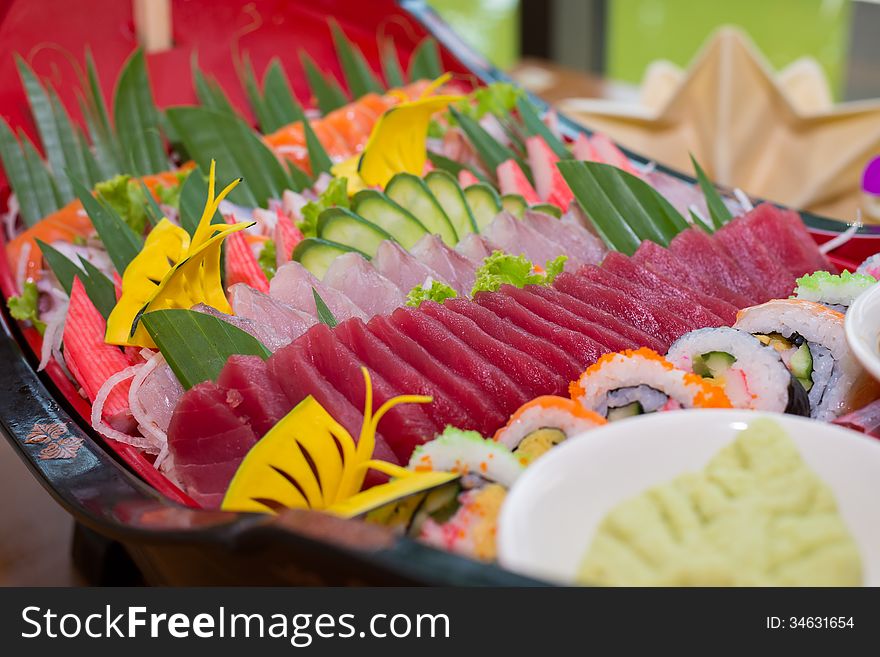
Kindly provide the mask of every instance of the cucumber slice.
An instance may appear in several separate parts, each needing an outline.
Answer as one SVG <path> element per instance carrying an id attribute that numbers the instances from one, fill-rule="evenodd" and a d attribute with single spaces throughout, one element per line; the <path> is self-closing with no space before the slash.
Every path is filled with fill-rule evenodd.
<path id="1" fill-rule="evenodd" d="M 501 201 L 498 194 L 495 189 L 485 183 L 478 183 L 468 187 L 464 191 L 465 197 L 476 222 L 479 232 L 483 231 L 494 218 L 502 210 Z"/>
<path id="2" fill-rule="evenodd" d="M 310 237 L 303 240 L 295 247 L 291 258 L 300 263 L 319 279 L 322 279 L 333 260 L 341 254 L 358 250 L 348 246 L 323 239 Z M 360 253 L 369 259 L 368 254 Z"/>
<path id="3" fill-rule="evenodd" d="M 798 348 L 796 352 L 791 356 L 790 365 L 790 369 L 793 375 L 800 380 L 805 380 L 810 381 L 810 385 L 813 385 L 811 380 L 813 369 L 813 361 L 811 352 L 807 343 L 803 342 Z"/>
<path id="4" fill-rule="evenodd" d="M 416 242 L 428 232 L 424 225 L 408 211 L 382 193 L 375 190 L 362 190 L 355 195 L 352 200 L 352 211 L 356 214 L 384 230 L 389 234 L 406 249 L 410 249 Z"/>
<path id="5" fill-rule="evenodd" d="M 449 218 L 424 181 L 419 177 L 409 173 L 398 173 L 386 185 L 385 194 L 416 217 L 429 232 L 439 235 L 444 242 L 450 246 L 454 246 L 458 241 L 458 236 Z"/>
<path id="6" fill-rule="evenodd" d="M 442 170 L 435 170 L 428 173 L 425 178 L 425 182 L 451 222 L 459 238 L 464 237 L 467 233 L 477 232 L 476 222 L 466 201 L 463 191 L 453 176 Z"/>
<path id="7" fill-rule="evenodd" d="M 637 416 L 643 413 L 643 406 L 638 402 L 634 402 L 620 407 L 608 409 L 607 416 L 608 421 L 615 421 Z"/>
<path id="8" fill-rule="evenodd" d="M 345 208 L 333 207 L 322 212 L 318 219 L 317 226 L 317 234 L 319 238 L 347 246 L 372 256 L 376 253 L 379 245 L 382 241 L 394 239 L 391 235 L 385 230 Z"/>
<path id="9" fill-rule="evenodd" d="M 530 209 L 536 211 L 551 215 L 557 218 L 561 218 L 562 212 L 559 207 L 555 205 L 547 203 L 541 203 L 530 206 Z"/>
<path id="10" fill-rule="evenodd" d="M 725 375 L 729 368 L 737 360 L 733 356 L 725 352 L 713 351 L 697 356 L 693 360 L 693 371 L 700 376 L 708 378 L 717 378 Z"/>
<path id="11" fill-rule="evenodd" d="M 500 197 L 502 209 L 512 214 L 521 220 L 528 206 L 526 200 L 520 194 L 505 194 Z"/>

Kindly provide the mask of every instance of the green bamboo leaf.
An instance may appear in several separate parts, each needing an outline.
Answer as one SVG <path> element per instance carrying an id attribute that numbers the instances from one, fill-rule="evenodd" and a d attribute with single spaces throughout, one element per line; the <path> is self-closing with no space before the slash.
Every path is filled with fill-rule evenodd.
<path id="1" fill-rule="evenodd" d="M 472 144 L 481 160 L 493 177 L 498 166 L 509 159 L 516 160 L 527 177 L 532 181 L 531 170 L 521 157 L 512 150 L 500 143 L 487 132 L 478 122 L 456 110 L 454 106 L 450 106 L 449 110 Z"/>
<path id="2" fill-rule="evenodd" d="M 155 226 L 161 221 L 164 216 L 164 214 L 161 208 L 155 199 L 152 193 L 142 179 L 138 178 L 137 182 L 144 196 L 145 202 L 145 213 L 151 226 Z"/>
<path id="3" fill-rule="evenodd" d="M 401 66 L 396 47 L 391 39 L 386 39 L 381 49 L 382 53 L 381 60 L 385 82 L 389 88 L 399 88 L 404 86 L 405 82 L 404 74 Z"/>
<path id="4" fill-rule="evenodd" d="M 348 89 L 353 99 L 357 99 L 368 93 L 380 93 L 384 91 L 381 84 L 367 63 L 362 52 L 351 41 L 342 30 L 337 21 L 330 19 L 330 25 L 333 39 L 340 62 L 342 66 Z"/>
<path id="5" fill-rule="evenodd" d="M 81 256 L 79 256 L 80 263 L 85 273 L 85 278 L 80 274 L 87 295 L 92 302 L 105 319 L 108 319 L 117 302 L 115 287 L 112 281 L 102 272 L 89 261 Z"/>
<path id="6" fill-rule="evenodd" d="M 64 203 L 53 178 L 33 144 L 27 137 L 21 129 L 18 136 L 22 145 L 24 158 L 33 190 L 38 201 L 42 218 L 53 212 L 63 205 Z"/>
<path id="7" fill-rule="evenodd" d="M 64 147 L 53 107 L 48 93 L 31 68 L 21 57 L 17 55 L 16 62 L 21 80 L 26 92 L 31 110 L 49 166 L 57 178 L 56 184 L 60 197 L 60 202 L 67 203 L 73 196 L 71 184 L 63 174 L 67 166 Z M 69 143 L 65 134 L 64 139 Z"/>
<path id="8" fill-rule="evenodd" d="M 38 239 L 36 241 L 46 263 L 55 275 L 65 292 L 70 296 L 72 289 L 73 281 L 76 276 L 84 277 L 84 272 L 74 263 L 59 251 L 50 245 Z"/>
<path id="9" fill-rule="evenodd" d="M 77 142 L 85 168 L 85 179 L 92 187 L 99 182 L 106 179 L 104 176 L 104 172 L 97 160 L 84 134 L 80 128 L 76 128 L 76 132 Z"/>
<path id="10" fill-rule="evenodd" d="M 648 184 L 639 178 L 610 165 L 597 163 L 567 160 L 558 162 L 557 166 L 583 209 L 609 247 L 631 255 L 638 247 L 642 240 L 651 240 L 666 247 L 674 236 L 690 225 L 670 203 Z"/>
<path id="11" fill-rule="evenodd" d="M 193 237 L 204 209 L 208 192 L 207 178 L 202 170 L 197 167 L 187 176 L 182 185 L 179 203 L 179 217 L 180 225 Z M 212 219 L 211 223 L 224 223 L 223 216 L 217 211 Z"/>
<path id="12" fill-rule="evenodd" d="M 705 198 L 712 222 L 715 229 L 721 228 L 725 224 L 730 221 L 733 217 L 717 190 L 692 154 L 690 156 L 697 178 L 700 187 Z"/>
<path id="13" fill-rule="evenodd" d="M 196 53 L 193 53 L 191 60 L 191 70 L 194 88 L 197 97 L 201 105 L 219 112 L 223 112 L 232 114 L 236 113 L 230 101 L 218 83 L 214 78 L 206 76 L 199 66 Z"/>
<path id="14" fill-rule="evenodd" d="M 291 184 L 292 182 L 291 189 L 296 192 L 300 192 L 312 186 L 314 181 L 306 172 L 291 161 L 287 161 L 286 163 Z"/>
<path id="15" fill-rule="evenodd" d="M 257 355 L 266 360 L 271 353 L 254 337 L 232 325 L 214 316 L 189 310 L 169 309 L 146 313 L 141 320 L 181 384 L 186 390 L 204 381 L 216 380 L 229 357 L 236 354 Z"/>
<path id="16" fill-rule="evenodd" d="M 89 180 L 90 176 L 86 166 L 85 158 L 77 134 L 66 110 L 54 90 L 50 89 L 49 96 L 65 168 L 55 174 L 56 184 L 62 184 L 60 178 L 66 178 L 69 174 L 80 180 Z"/>
<path id="17" fill-rule="evenodd" d="M 310 88 L 316 100 L 318 107 L 322 114 L 326 114 L 348 103 L 347 98 L 336 80 L 329 75 L 325 76 L 318 68 L 307 52 L 300 50 L 300 58 L 308 79 Z"/>
<path id="18" fill-rule="evenodd" d="M 270 133 L 286 125 L 306 120 L 305 112 L 291 89 L 288 79 L 282 67 L 280 60 L 273 58 L 266 70 L 263 80 L 263 102 L 267 119 L 268 125 L 260 127 L 264 133 Z"/>
<path id="19" fill-rule="evenodd" d="M 80 200 L 118 273 L 122 275 L 130 262 L 137 256 L 143 246 L 143 239 L 133 231 L 117 213 L 107 205 L 94 197 L 89 189 L 76 179 L 72 180 L 75 194 Z"/>
<path id="20" fill-rule="evenodd" d="M 321 322 L 332 328 L 339 324 L 327 305 L 314 287 L 312 287 L 313 296 L 315 301 L 318 318 Z"/>
<path id="21" fill-rule="evenodd" d="M 457 178 L 460 171 L 467 170 L 481 181 L 488 182 L 486 176 L 472 167 L 461 163 L 429 150 L 428 157 L 434 166 L 448 172 Z"/>
<path id="22" fill-rule="evenodd" d="M 538 114 L 534 105 L 526 97 L 522 97 L 517 100 L 517 108 L 526 131 L 529 136 L 537 135 L 541 136 L 550 148 L 562 159 L 571 159 L 571 154 L 565 143 L 555 136 L 541 119 Z"/>
<path id="23" fill-rule="evenodd" d="M 160 128 L 160 114 L 154 102 L 148 77 L 143 52 L 137 49 L 124 65 L 116 87 L 114 99 L 114 121 L 122 153 L 133 155 L 136 169 L 130 173 L 136 175 L 146 175 L 168 170 L 169 164 Z"/>
<path id="24" fill-rule="evenodd" d="M 176 107 L 168 109 L 167 114 L 182 140 L 190 156 L 204 170 L 209 170 L 211 160 L 215 158 L 217 170 L 227 173 L 242 173 L 248 176 L 229 196 L 231 202 L 250 207 L 267 207 L 270 198 L 280 198 L 284 190 L 294 185 L 274 154 L 261 139 L 241 118 L 198 107 Z"/>
<path id="25" fill-rule="evenodd" d="M 246 53 L 243 58 L 240 70 L 239 75 L 258 125 L 263 133 L 268 133 L 267 127 L 271 122 L 271 117 L 269 116 L 252 63 L 248 54 Z"/>
<path id="26" fill-rule="evenodd" d="M 693 224 L 699 227 L 711 235 L 714 232 L 712 227 L 696 212 L 695 212 L 693 208 L 689 208 L 689 214 L 692 220 Z"/>
<path id="27" fill-rule="evenodd" d="M 18 201 L 22 219 L 27 226 L 32 226 L 46 215 L 42 214 L 41 200 L 38 196 L 38 191 L 31 178 L 28 166 L 21 146 L 6 121 L 2 120 L 0 124 L 0 158 L 10 186 Z"/>
<path id="28" fill-rule="evenodd" d="M 441 64 L 440 55 L 437 43 L 432 37 L 426 37 L 419 44 L 413 52 L 410 59 L 408 70 L 408 78 L 410 82 L 422 79 L 433 80 L 443 74 L 443 68 Z"/>
<path id="29" fill-rule="evenodd" d="M 323 172 L 329 173 L 333 164 L 323 145 L 317 137 L 309 121 L 307 119 L 303 124 L 309 158 L 313 175 Z"/>
<path id="30" fill-rule="evenodd" d="M 91 141 L 95 147 L 96 157 L 102 168 L 104 179 L 108 179 L 120 173 L 122 169 L 122 151 L 109 120 L 107 105 L 102 91 L 91 51 L 87 47 L 86 54 L 86 69 L 89 93 L 85 101 L 87 111 L 83 111 L 87 124 Z"/>

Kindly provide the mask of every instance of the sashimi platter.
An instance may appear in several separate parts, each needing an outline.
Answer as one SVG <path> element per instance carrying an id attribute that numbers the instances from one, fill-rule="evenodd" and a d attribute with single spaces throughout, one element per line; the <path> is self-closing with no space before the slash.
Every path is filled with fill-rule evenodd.
<path id="1" fill-rule="evenodd" d="M 311 96 L 298 98 L 277 61 L 258 75 L 248 63 L 241 76 L 256 124 L 237 110 L 218 82 L 192 62 L 198 105 L 156 108 L 143 52 L 128 57 L 109 102 L 98 83 L 100 66 L 87 57 L 81 94 L 82 127 L 23 57 L 16 61 L 39 140 L 0 124 L 0 156 L 8 183 L 3 291 L 8 312 L 33 352 L 33 367 L 52 382 L 88 433 L 154 489 L 183 508 L 273 516 L 300 509 L 374 527 L 440 551 L 540 579 L 588 585 L 859 585 L 879 583 L 880 540 L 853 509 L 875 507 L 880 488 L 880 383 L 865 370 L 847 338 L 848 311 L 880 278 L 880 255 L 858 263 L 835 256 L 848 234 L 819 246 L 796 211 L 714 188 L 695 160 L 692 179 L 632 159 L 601 133 L 560 131 L 560 118 L 507 81 L 482 85 L 444 70 L 435 41 L 427 38 L 405 63 L 390 54 L 374 69 L 337 23 L 329 23 L 345 84 L 304 58 Z M 515 528 L 558 505 L 574 511 L 539 535 L 577 556 L 568 575 L 525 563 Z M 839 441 L 841 463 L 854 448 L 874 479 L 828 475 L 801 434 L 816 431 L 827 445 Z M 737 420 L 730 437 L 702 436 L 687 420 L 720 412 Z M 551 482 L 574 482 L 565 495 L 529 505 L 538 475 Z M 77 450 L 48 435 L 39 448 L 42 459 L 75 462 Z M 599 487 L 590 467 L 607 454 L 611 479 L 640 485 Z M 675 426 L 712 450 L 671 438 Z M 656 442 L 639 449 L 636 437 Z"/>

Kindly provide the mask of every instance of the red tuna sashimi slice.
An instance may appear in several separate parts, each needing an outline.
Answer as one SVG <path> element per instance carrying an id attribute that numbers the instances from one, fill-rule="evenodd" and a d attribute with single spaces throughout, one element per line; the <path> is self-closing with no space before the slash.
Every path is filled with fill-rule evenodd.
<path id="1" fill-rule="evenodd" d="M 349 252 L 335 258 L 325 273 L 323 280 L 324 285 L 339 291 L 358 306 L 368 318 L 378 314 L 387 314 L 406 303 L 404 295 L 397 285 L 380 274 L 364 257 L 357 253 Z"/>
<path id="2" fill-rule="evenodd" d="M 569 274 L 562 274 L 554 282 L 554 287 L 558 290 L 575 297 L 588 304 L 604 311 L 656 338 L 664 345 L 664 350 L 676 339 L 691 329 L 689 325 L 668 313 L 659 312 L 656 308 L 650 307 L 643 303 L 632 299 L 627 295 L 617 290 L 593 283 L 582 277 Z"/>
<path id="3" fill-rule="evenodd" d="M 542 200 L 557 206 L 564 211 L 575 197 L 556 166 L 559 158 L 540 135 L 534 135 L 526 139 L 526 148 L 529 162 L 535 182 L 535 188 L 538 195 Z"/>
<path id="4" fill-rule="evenodd" d="M 355 408 L 363 408 L 365 401 L 365 389 L 361 367 L 363 363 L 338 339 L 330 328 L 323 324 L 318 324 L 306 333 L 303 340 L 307 342 L 313 362 L 326 380 L 345 396 Z M 442 428 L 434 423 L 420 404 L 403 404 L 395 407 L 382 418 L 380 425 L 390 447 L 402 462 L 406 462 L 415 447 L 433 438 Z M 375 371 L 371 371 L 374 412 L 391 398 L 409 392 L 398 388 Z"/>
<path id="5" fill-rule="evenodd" d="M 743 295 L 756 304 L 767 300 L 766 295 L 760 288 L 756 288 L 747 274 L 725 251 L 717 246 L 715 241 L 704 231 L 696 227 L 692 227 L 678 234 L 671 242 L 669 250 L 695 271 L 707 277 L 712 276 L 727 287 Z"/>
<path id="6" fill-rule="evenodd" d="M 399 388 L 409 394 L 418 394 L 432 396 L 433 402 L 423 407 L 437 425 L 441 427 L 448 425 L 464 428 L 468 423 L 468 414 L 452 396 L 394 353 L 387 344 L 370 332 L 361 320 L 352 319 L 339 324 L 334 331 L 339 340 L 344 344 L 371 369 L 389 381 L 394 381 Z"/>
<path id="7" fill-rule="evenodd" d="M 674 280 L 642 266 L 621 253 L 613 251 L 608 253 L 602 263 L 602 268 L 611 272 L 638 285 L 655 290 L 661 291 L 669 298 L 702 307 L 714 316 L 719 318 L 723 324 L 729 325 L 735 322 L 736 314 L 738 308 L 727 302 L 707 295 L 688 286 L 679 279 Z"/>
<path id="8" fill-rule="evenodd" d="M 283 391 L 269 376 L 266 362 L 258 356 L 232 355 L 226 362 L 217 380 L 218 385 L 227 391 L 227 406 L 238 416 L 249 423 L 257 436 L 261 437 L 279 421 L 291 408 Z"/>
<path id="9" fill-rule="evenodd" d="M 94 402 L 99 390 L 108 379 L 129 366 L 129 361 L 120 349 L 105 342 L 106 321 L 91 301 L 78 275 L 73 282 L 63 334 L 64 358 L 66 365 L 84 391 L 90 402 Z M 114 387 L 107 398 L 102 410 L 102 417 L 121 429 L 125 426 L 130 415 L 128 397 L 131 380 L 126 380 Z"/>
<path id="10" fill-rule="evenodd" d="M 559 252 L 569 256 L 571 264 L 599 264 L 607 250 L 599 239 L 583 227 L 571 220 L 561 220 L 545 213 L 526 209 L 522 221 L 536 231 L 551 240 L 561 248 Z"/>
<path id="11" fill-rule="evenodd" d="M 500 249 L 508 253 L 516 255 L 524 255 L 535 264 L 542 267 L 549 261 L 566 252 L 564 248 L 514 216 L 508 212 L 500 212 L 490 223 L 483 232 L 486 238 Z"/>
<path id="12" fill-rule="evenodd" d="M 443 282 L 447 282 L 438 273 L 425 264 L 421 262 L 395 242 L 387 240 L 380 244 L 371 263 L 379 273 L 396 285 L 405 295 L 416 286 L 422 284 L 429 278 Z"/>
<path id="13" fill-rule="evenodd" d="M 257 441 L 257 437 L 250 425 L 232 411 L 227 402 L 227 392 L 214 382 L 203 382 L 185 392 L 175 410 L 168 429 L 168 448 L 175 465 L 175 473 L 193 499 L 206 508 L 218 508 L 233 476 L 246 454 Z"/>
<path id="14" fill-rule="evenodd" d="M 469 380 L 457 375 L 446 363 L 445 359 L 439 359 L 427 351 L 417 342 L 396 328 L 387 317 L 375 317 L 367 324 L 368 330 L 385 343 L 398 358 L 407 362 L 458 402 L 467 412 L 469 417 L 468 424 L 462 427 L 473 429 L 486 436 L 491 435 L 496 429 L 507 421 L 508 415 L 502 411 L 497 400 L 487 395 L 484 390 Z"/>
<path id="15" fill-rule="evenodd" d="M 746 223 L 750 229 L 775 257 L 783 263 L 795 277 L 821 270 L 836 273 L 836 269 L 819 250 L 797 213 L 791 210 L 782 210 L 768 203 L 760 205 L 746 215 Z"/>
<path id="16" fill-rule="evenodd" d="M 291 409 L 310 395 L 341 425 L 345 428 L 356 442 L 359 438 L 363 421 L 363 408 L 355 408 L 348 399 L 332 386 L 322 375 L 311 360 L 311 356 L 304 341 L 297 341 L 273 354 L 267 362 L 267 367 L 269 374 L 286 396 Z M 377 431 L 373 458 L 400 464 L 400 460 L 396 456 L 381 433 Z M 372 485 L 384 478 L 368 475 L 368 485 Z M 363 379 L 359 385 L 363 386 Z"/>
<path id="17" fill-rule="evenodd" d="M 441 323 L 451 332 L 467 344 L 484 358 L 497 366 L 526 389 L 532 397 L 548 394 L 556 394 L 567 387 L 567 379 L 556 373 L 548 370 L 547 366 L 531 356 L 487 334 L 471 320 L 450 310 L 444 306 L 432 301 L 426 301 L 419 306 L 419 311 L 425 313 Z"/>
<path id="18" fill-rule="evenodd" d="M 543 286 L 529 286 L 524 289 L 508 288 L 505 292 L 531 311 L 546 320 L 585 335 L 612 351 L 618 351 L 645 346 L 659 346 L 659 341 L 605 312 L 557 290 Z"/>
<path id="19" fill-rule="evenodd" d="M 544 318 L 537 315 L 509 296 L 502 293 L 480 292 L 473 298 L 476 302 L 503 318 L 508 319 L 526 331 L 561 347 L 577 362 L 581 371 L 587 366 L 595 362 L 608 349 L 594 340 L 580 333 L 549 322 Z"/>
<path id="20" fill-rule="evenodd" d="M 491 311 L 470 300 L 462 299 L 449 299 L 444 303 L 444 307 L 470 319 L 485 332 L 501 341 L 535 357 L 553 371 L 559 373 L 566 381 L 574 378 L 584 369 L 569 354 L 558 346 L 549 342 L 526 331 L 507 319 L 500 317 Z"/>
<path id="21" fill-rule="evenodd" d="M 757 236 L 749 230 L 745 217 L 738 217 L 716 232 L 714 238 L 737 262 L 746 263 L 745 270 L 755 284 L 763 290 L 768 298 L 787 298 L 792 294 L 795 283 L 794 278 L 788 268 L 774 256 Z"/>
<path id="22" fill-rule="evenodd" d="M 496 172 L 500 190 L 502 194 L 517 194 L 523 197 L 527 203 L 532 204 L 540 203 L 541 199 L 516 161 L 510 158 L 496 167 Z"/>
<path id="23" fill-rule="evenodd" d="M 710 313 L 700 306 L 673 298 L 669 298 L 662 289 L 647 288 L 620 277 L 605 269 L 594 266 L 590 266 L 579 269 L 576 274 L 600 285 L 617 290 L 645 304 L 659 318 L 668 319 L 668 316 L 680 319 L 692 328 L 702 328 L 712 326 L 719 326 L 723 324 L 720 318 Z"/>
<path id="24" fill-rule="evenodd" d="M 410 250 L 413 256 L 440 275 L 442 280 L 446 282 L 460 294 L 466 295 L 470 293 L 475 279 L 476 264 L 447 245 L 436 235 L 429 234 L 421 238 Z"/>
<path id="25" fill-rule="evenodd" d="M 743 308 L 750 305 L 749 299 L 719 283 L 714 277 L 707 277 L 695 271 L 666 249 L 648 240 L 644 240 L 632 257 L 633 261 L 667 277 L 685 282 L 690 286 L 710 296 L 720 298 L 738 308 Z"/>
<path id="26" fill-rule="evenodd" d="M 497 366 L 483 357 L 459 338 L 454 335 L 441 323 L 428 316 L 408 308 L 396 310 L 390 317 L 391 322 L 403 332 L 443 362 L 460 376 L 474 382 L 493 398 L 503 412 L 508 415 L 531 398 L 526 390 L 517 382 L 513 380 Z"/>

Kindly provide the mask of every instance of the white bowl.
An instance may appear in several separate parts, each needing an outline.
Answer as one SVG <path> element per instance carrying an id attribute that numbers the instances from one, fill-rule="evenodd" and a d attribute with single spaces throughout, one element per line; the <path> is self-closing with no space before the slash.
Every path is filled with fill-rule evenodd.
<path id="1" fill-rule="evenodd" d="M 601 519 L 620 502 L 688 471 L 699 470 L 756 417 L 772 416 L 794 441 L 805 461 L 833 490 L 841 513 L 861 552 L 865 584 L 877 586 L 880 580 L 880 441 L 833 425 L 795 416 L 736 410 L 696 410 L 649 414 L 641 417 L 613 423 L 569 439 L 529 466 L 510 491 L 499 518 L 498 550 L 500 563 L 511 570 L 557 583 L 571 584 Z"/>
<path id="2" fill-rule="evenodd" d="M 854 354 L 866 370 L 875 378 L 880 380 L 880 285 L 876 285 L 860 295 L 846 313 L 845 328 L 847 340 Z"/>

